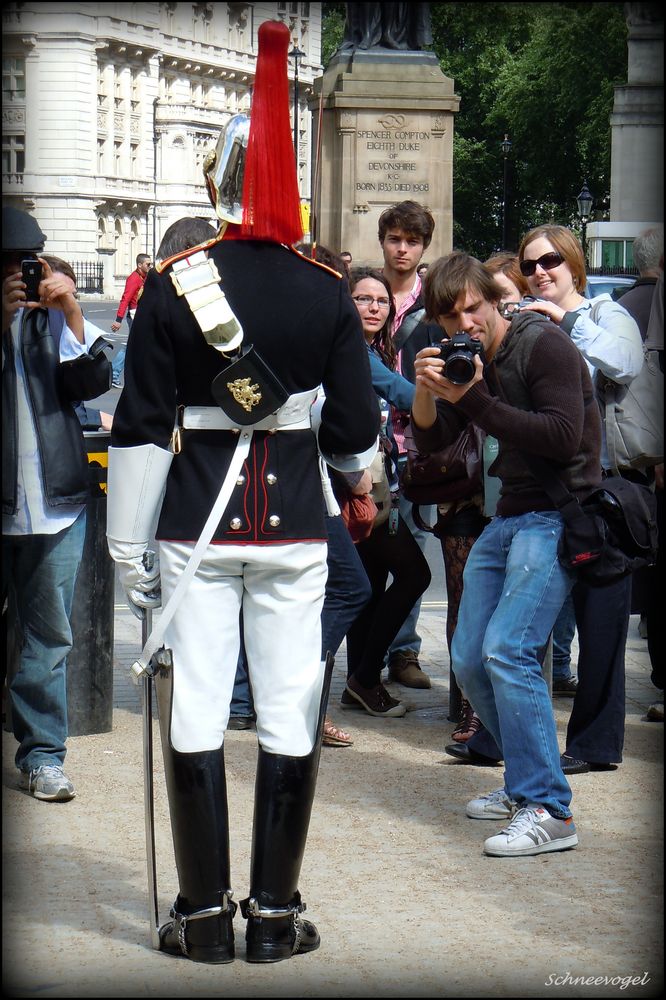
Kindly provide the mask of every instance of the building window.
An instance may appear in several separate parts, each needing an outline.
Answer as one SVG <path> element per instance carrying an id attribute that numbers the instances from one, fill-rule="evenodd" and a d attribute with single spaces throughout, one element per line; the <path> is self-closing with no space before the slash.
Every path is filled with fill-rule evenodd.
<path id="1" fill-rule="evenodd" d="M 10 136 L 3 136 L 2 141 L 2 175 L 23 174 L 25 169 L 25 137 L 22 135 L 14 135 Z"/>
<path id="2" fill-rule="evenodd" d="M 121 172 L 121 163 L 122 143 L 118 141 L 114 141 L 114 170 L 116 176 L 120 176 Z"/>
<path id="3" fill-rule="evenodd" d="M 139 227 L 136 220 L 132 219 L 130 230 L 130 261 L 132 262 L 136 261 L 136 257 L 140 251 L 139 238 Z"/>
<path id="4" fill-rule="evenodd" d="M 211 24 L 213 13 L 213 3 L 204 2 L 193 4 L 193 36 L 195 40 L 202 41 L 209 41 L 211 36 Z"/>
<path id="5" fill-rule="evenodd" d="M 98 138 L 97 143 L 97 151 L 98 173 L 100 175 L 104 174 L 104 163 L 105 141 L 102 139 Z"/>
<path id="6" fill-rule="evenodd" d="M 633 267 L 633 240 L 616 239 L 616 240 L 602 239 L 602 258 L 601 265 L 604 270 L 620 270 Z"/>
<path id="7" fill-rule="evenodd" d="M 2 64 L 2 92 L 3 100 L 25 100 L 25 60 L 21 57 L 3 57 Z"/>
<path id="8" fill-rule="evenodd" d="M 178 3 L 172 2 L 167 2 L 161 4 L 163 18 L 162 21 L 166 33 L 173 34 L 175 29 L 175 9 Z"/>
<path id="9" fill-rule="evenodd" d="M 131 179 L 137 178 L 138 174 L 138 155 L 139 147 L 138 143 L 130 143 L 130 165 L 131 169 L 130 174 Z"/>

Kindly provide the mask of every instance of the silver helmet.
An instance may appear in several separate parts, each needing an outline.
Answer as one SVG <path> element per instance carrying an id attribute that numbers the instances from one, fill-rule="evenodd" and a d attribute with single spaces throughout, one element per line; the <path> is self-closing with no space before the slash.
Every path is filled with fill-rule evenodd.
<path id="1" fill-rule="evenodd" d="M 242 201 L 244 170 L 250 123 L 250 117 L 244 114 L 237 114 L 228 121 L 221 132 L 214 151 L 208 153 L 204 162 L 204 171 L 209 197 L 218 217 L 224 221 L 238 224 L 242 223 Z"/>

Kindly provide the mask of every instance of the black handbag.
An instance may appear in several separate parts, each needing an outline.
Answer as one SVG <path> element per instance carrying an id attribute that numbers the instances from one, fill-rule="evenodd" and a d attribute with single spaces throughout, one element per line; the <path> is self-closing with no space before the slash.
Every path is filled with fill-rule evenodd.
<path id="1" fill-rule="evenodd" d="M 217 403 L 232 420 L 243 426 L 254 424 L 277 411 L 289 397 L 288 392 L 253 346 L 249 345 L 239 358 L 222 371 L 212 382 L 211 391 Z"/>
<path id="2" fill-rule="evenodd" d="M 580 502 L 565 487 L 548 462 L 538 456 L 524 456 L 527 463 L 563 516 L 564 528 L 559 544 L 558 559 L 563 566 L 576 570 L 580 578 L 591 586 L 604 586 L 615 582 L 642 567 L 656 562 L 658 538 L 656 516 L 656 499 L 650 488 L 618 476 L 612 476 L 605 479 Z"/>

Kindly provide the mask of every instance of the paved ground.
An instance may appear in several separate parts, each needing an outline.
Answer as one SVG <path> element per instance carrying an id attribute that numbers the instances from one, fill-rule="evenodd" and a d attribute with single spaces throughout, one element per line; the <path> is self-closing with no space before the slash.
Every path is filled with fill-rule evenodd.
<path id="1" fill-rule="evenodd" d="M 447 721 L 448 663 L 444 641 L 445 605 L 430 600 L 422 612 L 423 664 L 434 680 L 431 691 L 398 690 L 411 709 L 404 719 L 380 720 L 338 709 L 345 671 L 344 645 L 337 662 L 330 705 L 333 718 L 354 733 L 352 749 L 325 749 L 300 888 L 323 937 L 319 951 L 272 966 L 251 966 L 243 961 L 242 921 L 237 917 L 238 961 L 221 967 L 199 965 L 151 951 L 147 919 L 139 693 L 126 674 L 139 642 L 139 623 L 119 604 L 115 613 L 114 718 L 110 733 L 70 738 L 67 768 L 77 787 L 77 798 L 68 804 L 41 804 L 17 789 L 13 760 L 15 741 L 3 733 L 4 988 L 9 995 L 55 997 L 432 997 L 657 996 L 663 988 L 662 856 L 663 725 L 642 719 L 656 693 L 650 683 L 646 647 L 632 618 L 627 649 L 627 725 L 625 759 L 617 771 L 571 777 L 580 845 L 575 851 L 518 860 L 490 859 L 481 854 L 482 841 L 497 827 L 465 818 L 466 800 L 501 785 L 501 769 L 465 767 L 442 753 L 453 726 Z M 254 732 L 232 732 L 226 737 L 235 898 L 246 896 L 256 740 Z M 162 780 L 155 791 L 161 919 L 165 919 L 177 890 Z M 570 701 L 554 700 L 560 737 L 565 731 Z"/>

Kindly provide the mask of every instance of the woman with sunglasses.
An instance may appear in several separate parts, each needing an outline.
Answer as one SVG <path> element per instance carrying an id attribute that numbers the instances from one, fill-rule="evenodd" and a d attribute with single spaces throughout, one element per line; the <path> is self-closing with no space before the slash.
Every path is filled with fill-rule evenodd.
<path id="1" fill-rule="evenodd" d="M 573 591 L 573 613 L 570 603 L 565 605 L 554 628 L 554 641 L 561 651 L 570 645 L 576 626 L 579 640 L 578 682 L 567 732 L 566 749 L 561 761 L 564 774 L 584 773 L 591 770 L 612 770 L 622 759 L 625 711 L 625 670 L 624 655 L 631 605 L 631 576 L 600 589 L 577 582 Z M 580 244 L 572 232 L 564 226 L 544 225 L 529 231 L 523 239 L 519 251 L 520 268 L 537 300 L 522 307 L 546 315 L 569 336 L 583 354 L 594 380 L 597 371 L 620 384 L 629 384 L 643 366 L 643 346 L 638 326 L 626 310 L 606 293 L 587 300 L 583 294 L 586 284 L 585 262 Z M 610 468 L 604 433 L 601 458 L 604 471 Z M 621 473 L 631 478 L 640 478 L 640 473 Z"/>
<path id="2" fill-rule="evenodd" d="M 405 705 L 391 696 L 381 682 L 381 674 L 389 647 L 416 601 L 428 587 L 431 577 L 427 561 L 395 505 L 391 504 L 389 517 L 374 528 L 368 538 L 358 543 L 357 549 L 371 584 L 372 596 L 347 633 L 348 680 L 341 699 L 341 707 L 363 709 L 371 715 L 380 718 L 403 717 L 407 711 Z M 409 413 L 416 387 L 394 371 L 396 355 L 391 336 L 395 305 L 389 282 L 380 271 L 358 267 L 351 272 L 350 289 L 360 316 L 369 356 L 372 380 L 383 416 L 381 441 L 385 444 L 390 490 L 395 491 L 398 486 L 395 468 L 397 448 L 393 438 L 389 403 Z M 387 588 L 389 574 L 393 580 Z"/>

